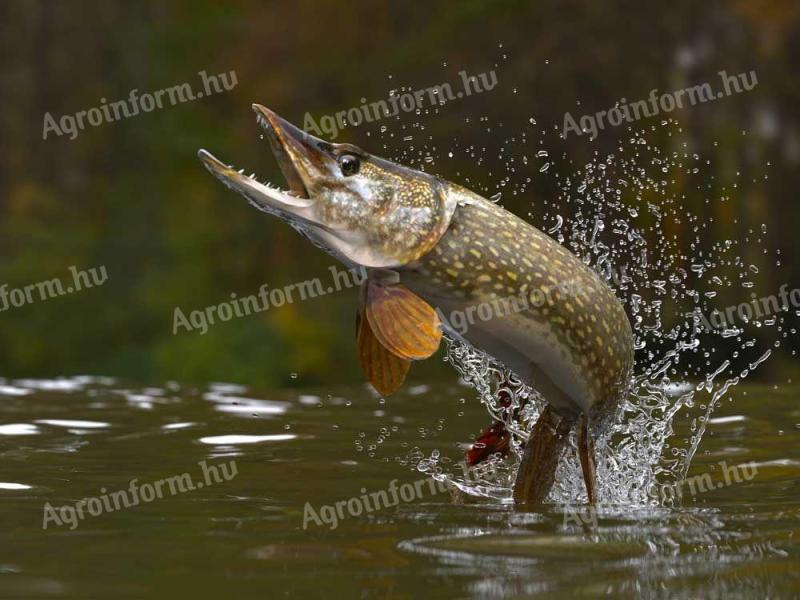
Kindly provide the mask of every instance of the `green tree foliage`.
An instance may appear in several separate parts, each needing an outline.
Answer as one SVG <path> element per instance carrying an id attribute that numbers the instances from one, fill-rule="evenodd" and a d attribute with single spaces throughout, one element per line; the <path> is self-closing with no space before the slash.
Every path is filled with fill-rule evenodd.
<path id="1" fill-rule="evenodd" d="M 440 152 L 458 130 L 463 145 L 488 143 L 477 117 L 523 125 L 532 113 L 545 128 L 562 127 L 565 110 L 600 110 L 623 98 L 643 98 L 653 88 L 668 90 L 715 78 L 717 70 L 758 72 L 758 90 L 679 114 L 693 149 L 715 160 L 707 174 L 712 191 L 740 172 L 738 195 L 724 206 L 698 204 L 698 210 L 716 210 L 714 239 L 742 237 L 751 222 L 769 222 L 787 263 L 799 254 L 798 204 L 790 193 L 798 188 L 800 80 L 796 77 L 800 9 L 786 2 L 673 2 L 668 6 L 637 3 L 488 1 L 407 3 L 320 2 L 50 2 L 31 0 L 0 3 L 0 282 L 15 287 L 68 275 L 68 267 L 107 267 L 109 281 L 101 287 L 0 313 L 0 374 L 11 376 L 90 372 L 146 379 L 226 380 L 266 386 L 305 382 L 358 380 L 353 344 L 356 290 L 350 290 L 219 324 L 203 335 L 192 331 L 172 335 L 174 307 L 190 311 L 256 292 L 263 283 L 274 288 L 317 276 L 328 283 L 330 259 L 281 223 L 259 213 L 209 177 L 194 156 L 201 146 L 271 181 L 283 181 L 249 110 L 255 100 L 302 124 L 304 112 L 319 116 L 385 97 L 401 84 L 417 88 L 458 79 L 458 71 L 483 72 L 500 63 L 501 84 L 491 93 L 454 103 L 424 118 L 426 135 Z M 57 118 L 128 97 L 129 91 L 150 92 L 186 82 L 200 89 L 199 70 L 212 74 L 235 71 L 239 85 L 230 91 L 81 131 L 75 140 L 52 135 L 42 140 L 44 114 Z M 474 164 L 462 157 L 436 164 L 440 176 L 478 186 L 496 187 L 500 161 Z M 344 130 L 340 138 L 390 157 L 403 148 L 402 136 L 380 139 L 376 124 Z M 614 132 L 586 145 L 584 138 L 563 141 L 563 151 L 581 165 L 595 151 L 614 151 Z M 552 181 L 533 173 L 532 197 L 509 198 L 506 206 L 524 215 L 536 194 L 553 194 Z M 780 281 L 800 281 L 800 267 L 791 263 Z M 442 366 L 424 366 L 422 373 L 432 373 Z M 762 178 L 767 161 L 773 170 Z"/>

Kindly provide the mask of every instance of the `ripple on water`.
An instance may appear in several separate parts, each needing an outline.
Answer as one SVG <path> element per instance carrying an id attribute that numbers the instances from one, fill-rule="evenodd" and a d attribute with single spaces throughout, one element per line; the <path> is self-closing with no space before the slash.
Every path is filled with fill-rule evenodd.
<path id="1" fill-rule="evenodd" d="M 191 427 L 196 424 L 192 422 L 182 422 L 180 423 L 174 423 L 168 424 L 163 426 L 163 429 L 168 430 L 176 430 L 183 429 Z"/>
<path id="2" fill-rule="evenodd" d="M 241 394 L 247 392 L 247 387 L 239 384 L 226 383 L 222 382 L 213 382 L 208 385 L 211 390 L 220 394 Z"/>
<path id="3" fill-rule="evenodd" d="M 73 392 L 82 390 L 91 382 L 87 378 L 77 378 L 34 379 L 22 379 L 13 381 L 17 385 L 30 390 Z"/>
<path id="4" fill-rule="evenodd" d="M 249 444 L 265 442 L 286 441 L 296 439 L 298 435 L 292 434 L 253 435 L 244 435 L 228 434 L 230 435 L 210 436 L 198 439 L 202 443 L 212 445 L 232 445 Z"/>
<path id="5" fill-rule="evenodd" d="M 26 424 L 12 424 L 0 425 L 0 435 L 16 436 L 17 435 L 36 435 L 40 433 L 40 431 L 38 427 L 32 424 Z"/>
<path id="6" fill-rule="evenodd" d="M 32 394 L 32 390 L 27 389 L 19 387 L 7 385 L 0 385 L 0 395 L 13 396 L 22 396 Z"/>
<path id="7" fill-rule="evenodd" d="M 7 482 L 0 482 L 0 490 L 25 490 L 32 489 L 32 486 L 24 484 L 19 483 Z"/>
<path id="8" fill-rule="evenodd" d="M 110 427 L 109 423 L 104 422 L 81 420 L 48 419 L 41 419 L 34 422 L 39 424 L 43 424 L 57 427 L 83 429 L 97 429 Z"/>
<path id="9" fill-rule="evenodd" d="M 321 401 L 320 396 L 304 394 L 300 394 L 297 399 L 300 404 L 307 406 L 317 406 Z"/>
<path id="10" fill-rule="evenodd" d="M 747 421 L 747 417 L 742 415 L 731 415 L 733 416 L 716 417 L 709 419 L 708 423 L 711 425 L 717 425 L 734 423 L 738 423 Z"/>
<path id="11" fill-rule="evenodd" d="M 603 560 L 627 559 L 648 554 L 649 550 L 646 544 L 640 541 L 614 541 L 600 542 L 593 538 L 581 535 L 551 535 L 516 533 L 482 533 L 467 535 L 436 536 L 428 538 L 422 538 L 401 543 L 400 548 L 410 552 L 434 555 L 466 556 L 486 555 L 499 558 L 506 556 L 538 560 L 542 559 L 575 562 L 583 562 L 589 560 Z"/>
<path id="12" fill-rule="evenodd" d="M 129 404 L 138 408 L 145 410 L 151 410 L 154 404 L 152 396 L 147 394 L 126 393 L 125 396 Z"/>
<path id="13" fill-rule="evenodd" d="M 215 409 L 221 412 L 238 415 L 250 416 L 255 414 L 260 415 L 279 415 L 285 413 L 291 405 L 287 402 L 283 402 L 232 395 L 213 391 L 203 394 L 203 398 L 215 404 Z"/>

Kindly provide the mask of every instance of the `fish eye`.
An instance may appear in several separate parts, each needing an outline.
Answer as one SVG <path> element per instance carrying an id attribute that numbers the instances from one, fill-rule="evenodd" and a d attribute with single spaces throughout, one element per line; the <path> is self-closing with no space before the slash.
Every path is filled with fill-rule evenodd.
<path id="1" fill-rule="evenodd" d="M 360 159 L 356 156 L 352 154 L 343 154 L 338 159 L 338 163 L 340 167 L 341 171 L 344 176 L 351 176 L 358 173 L 360 166 Z"/>

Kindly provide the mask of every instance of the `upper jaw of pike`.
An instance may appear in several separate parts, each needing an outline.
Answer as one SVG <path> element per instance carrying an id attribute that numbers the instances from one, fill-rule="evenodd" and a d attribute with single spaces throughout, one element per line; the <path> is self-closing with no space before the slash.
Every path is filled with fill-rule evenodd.
<path id="1" fill-rule="evenodd" d="M 198 156 L 209 171 L 229 188 L 242 194 L 258 209 L 274 215 L 295 225 L 309 225 L 323 229 L 328 228 L 313 219 L 313 210 L 314 200 L 310 198 L 303 180 L 287 147 L 291 142 L 277 122 L 278 117 L 263 107 L 253 104 L 259 125 L 264 129 L 274 155 L 289 185 L 289 190 L 283 190 L 266 182 L 259 181 L 254 175 L 245 176 L 243 169 L 237 170 L 232 165 L 226 165 L 204 149 L 199 150 Z"/>

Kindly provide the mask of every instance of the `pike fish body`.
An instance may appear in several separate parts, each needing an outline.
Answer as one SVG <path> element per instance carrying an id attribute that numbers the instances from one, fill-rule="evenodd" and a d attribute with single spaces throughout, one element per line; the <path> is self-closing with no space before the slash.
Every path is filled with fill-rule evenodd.
<path id="1" fill-rule="evenodd" d="M 632 362 L 632 333 L 625 311 L 606 283 L 577 257 L 547 235 L 501 207 L 474 194 L 463 192 L 446 231 L 433 249 L 415 262 L 400 269 L 401 281 L 437 309 L 446 329 L 497 359 L 522 379 L 538 389 L 560 414 L 587 413 L 618 398 L 628 384 Z"/>
<path id="2" fill-rule="evenodd" d="M 627 388 L 633 363 L 633 343 L 630 325 L 622 306 L 606 283 L 576 256 L 524 220 L 460 186 L 380 158 L 350 144 L 332 144 L 305 133 L 262 106 L 253 107 L 290 189 L 284 190 L 247 176 L 201 149 L 199 157 L 211 173 L 259 209 L 288 222 L 313 243 L 347 265 L 366 267 L 370 275 L 362 288 L 356 336 L 359 361 L 369 382 L 385 396 L 400 388 L 412 361 L 430 357 L 440 344 L 443 328 L 493 357 L 542 393 L 549 404 L 540 416 L 520 468 L 514 495 L 519 502 L 539 502 L 548 492 L 569 431 L 580 419 L 579 450 L 590 502 L 595 500 L 594 461 L 589 422 L 602 408 L 613 408 Z M 506 448 L 508 438 L 497 424 L 486 434 Z"/>

